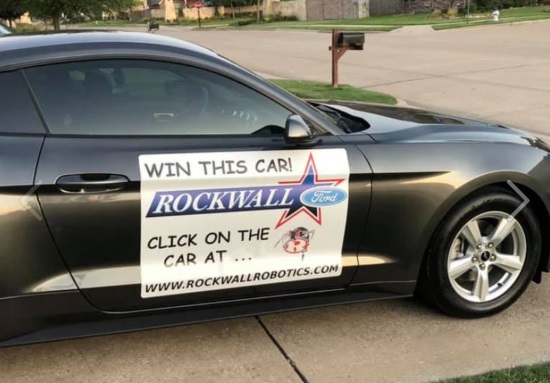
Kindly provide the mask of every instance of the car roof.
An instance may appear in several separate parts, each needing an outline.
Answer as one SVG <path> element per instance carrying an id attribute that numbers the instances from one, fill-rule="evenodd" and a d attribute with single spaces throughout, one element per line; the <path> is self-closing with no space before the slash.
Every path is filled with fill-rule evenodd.
<path id="1" fill-rule="evenodd" d="M 72 31 L 64 32 L 21 35 L 13 34 L 0 39 L 0 71 L 5 65 L 16 64 L 23 65 L 28 62 L 35 62 L 41 58 L 45 59 L 62 56 L 66 58 L 82 56 L 83 52 L 87 54 L 98 54 L 111 52 L 122 49 L 157 52 L 171 52 L 179 54 L 189 55 L 200 58 L 228 62 L 212 51 L 194 44 L 173 38 L 152 34 L 136 32 L 106 31 Z"/>

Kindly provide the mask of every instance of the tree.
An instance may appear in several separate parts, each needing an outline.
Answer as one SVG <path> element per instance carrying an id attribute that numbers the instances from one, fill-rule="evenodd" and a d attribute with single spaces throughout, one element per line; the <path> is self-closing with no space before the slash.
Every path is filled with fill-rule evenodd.
<path id="1" fill-rule="evenodd" d="M 44 20 L 51 19 L 55 30 L 60 30 L 60 24 L 61 18 L 63 14 L 66 9 L 66 0 L 30 0 L 27 2 L 29 11 L 31 14 L 33 16 Z"/>
<path id="2" fill-rule="evenodd" d="M 35 17 L 47 20 L 47 19 L 51 19 L 55 30 L 60 30 L 61 24 L 61 20 L 63 16 L 70 18 L 76 15 L 81 15 L 83 14 L 92 17 L 98 17 L 105 8 L 105 0 L 27 0 L 26 5 L 30 13 Z"/>
<path id="3" fill-rule="evenodd" d="M 139 0 L 105 0 L 104 5 L 106 9 L 114 13 L 122 13 L 127 12 L 131 13 L 132 9 L 143 2 Z"/>
<path id="4" fill-rule="evenodd" d="M 26 8 L 24 2 L 20 0 L 0 0 L 0 18 L 4 19 L 8 21 L 10 27 L 12 27 L 12 21 L 20 17 L 26 12 Z"/>
<path id="5" fill-rule="evenodd" d="M 217 7 L 222 6 L 226 8 L 230 6 L 232 18 L 235 19 L 235 7 L 239 7 L 239 8 L 244 5 L 251 5 L 257 0 L 213 0 L 212 2 L 213 6 Z"/>
<path id="6" fill-rule="evenodd" d="M 231 9 L 232 18 L 234 19 L 235 17 L 234 7 L 234 3 L 236 3 L 236 0 L 213 0 L 211 3 L 213 7 L 214 7 L 216 11 L 216 15 L 218 15 L 218 8 L 223 6 L 224 8 L 226 7 L 230 7 Z"/>

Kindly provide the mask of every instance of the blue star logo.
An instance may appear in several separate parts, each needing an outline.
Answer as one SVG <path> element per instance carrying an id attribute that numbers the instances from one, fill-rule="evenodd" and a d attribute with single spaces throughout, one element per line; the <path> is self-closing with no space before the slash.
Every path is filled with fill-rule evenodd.
<path id="1" fill-rule="evenodd" d="M 282 181 L 278 183 L 281 185 L 297 185 L 292 188 L 292 195 L 294 196 L 292 205 L 284 211 L 276 225 L 275 228 L 278 228 L 297 216 L 303 213 L 311 218 L 320 225 L 322 225 L 322 208 L 320 207 L 308 206 L 302 203 L 300 197 L 303 193 L 310 189 L 323 186 L 334 187 L 346 180 L 344 178 L 330 179 L 321 179 L 318 177 L 318 173 L 314 159 L 313 154 L 310 153 L 303 175 L 298 181 Z"/>

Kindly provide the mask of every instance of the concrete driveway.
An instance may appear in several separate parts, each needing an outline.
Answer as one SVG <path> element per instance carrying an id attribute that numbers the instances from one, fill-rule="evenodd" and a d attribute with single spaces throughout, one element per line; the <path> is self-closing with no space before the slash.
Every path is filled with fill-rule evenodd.
<path id="1" fill-rule="evenodd" d="M 0 381 L 5 382 L 262 382 L 424 382 L 499 368 L 550 360 L 550 329 L 546 320 L 550 315 L 550 276 L 545 276 L 541 285 L 532 284 L 527 292 L 512 308 L 497 316 L 479 320 L 460 320 L 449 318 L 411 299 L 366 303 L 188 326 L 177 328 L 5 349 L 0 350 Z M 488 118 L 550 136 L 550 22 L 433 32 L 426 28 L 410 28 L 386 34 L 369 35 L 365 52 L 350 52 L 342 59 L 341 72 L 342 82 L 391 93 L 415 105 Z M 219 31 L 197 32 L 176 28 L 165 28 L 162 33 L 202 44 L 253 70 L 272 76 L 328 81 L 330 72 L 327 34 L 308 32 Z"/>

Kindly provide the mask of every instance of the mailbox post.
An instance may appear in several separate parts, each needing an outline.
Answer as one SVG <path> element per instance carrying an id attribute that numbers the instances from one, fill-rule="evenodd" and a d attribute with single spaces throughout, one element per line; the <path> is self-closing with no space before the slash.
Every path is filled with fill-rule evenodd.
<path id="1" fill-rule="evenodd" d="M 195 1 L 194 6 L 197 10 L 198 20 L 199 28 L 201 28 L 201 19 L 200 10 L 203 6 L 203 2 L 199 0 L 200 1 Z"/>
<path id="2" fill-rule="evenodd" d="M 332 34 L 332 44 L 329 48 L 332 54 L 332 86 L 336 88 L 339 84 L 338 73 L 338 60 L 349 50 L 363 50 L 364 48 L 365 37 L 364 33 L 358 32 L 341 32 L 337 29 L 333 29 Z"/>

